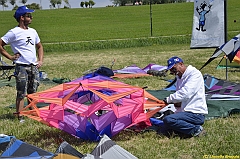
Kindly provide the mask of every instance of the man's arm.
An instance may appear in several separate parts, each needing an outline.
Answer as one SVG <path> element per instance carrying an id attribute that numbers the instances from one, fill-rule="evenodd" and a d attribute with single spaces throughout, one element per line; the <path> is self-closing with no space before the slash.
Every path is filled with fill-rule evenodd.
<path id="1" fill-rule="evenodd" d="M 191 75 L 182 87 L 174 93 L 169 95 L 170 96 L 166 98 L 168 103 L 178 103 L 190 98 L 200 89 L 203 78 L 201 74 L 202 73 L 195 72 L 195 73 Z"/>
<path id="2" fill-rule="evenodd" d="M 4 47 L 6 44 L 1 38 L 0 41 L 0 52 L 3 56 L 12 61 L 13 61 L 19 58 L 19 55 L 18 54 L 14 55 L 13 56 L 8 53 L 4 48 Z"/>
<path id="3" fill-rule="evenodd" d="M 40 68 L 43 64 L 43 57 L 44 53 L 42 44 L 41 43 L 40 41 L 38 44 L 36 44 L 38 58 L 38 62 L 37 67 Z"/>

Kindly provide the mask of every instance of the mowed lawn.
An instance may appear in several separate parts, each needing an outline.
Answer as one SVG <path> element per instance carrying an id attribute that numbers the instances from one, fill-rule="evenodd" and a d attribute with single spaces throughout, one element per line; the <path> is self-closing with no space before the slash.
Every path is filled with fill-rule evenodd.
<path id="1" fill-rule="evenodd" d="M 150 16 L 150 9 L 149 5 L 144 5 L 142 6 L 110 7 L 102 8 L 91 8 L 69 9 L 41 10 L 36 10 L 33 14 L 33 22 L 30 26 L 36 28 L 41 38 L 43 43 L 66 42 L 88 41 L 97 40 L 121 39 L 130 38 L 151 37 Z M 192 27 L 194 4 L 192 3 L 176 3 L 172 4 L 152 5 L 152 37 L 164 36 L 183 35 L 188 35 L 192 33 Z M 237 34 L 236 31 L 239 31 L 240 23 L 239 13 L 240 7 L 240 2 L 236 0 L 227 0 L 227 27 L 229 38 Z M 16 22 L 13 17 L 14 11 L 0 11 L 1 27 L 0 34 L 1 36 L 12 27 L 16 26 Z"/>
<path id="2" fill-rule="evenodd" d="M 71 42 L 134 38 L 141 38 L 150 36 L 149 6 L 128 6 L 130 7 L 83 9 L 74 9 L 46 10 L 36 11 L 34 14 L 34 20 L 31 26 L 37 29 L 40 35 L 44 46 L 51 45 L 46 43 Z M 63 51 L 59 50 L 50 52 L 45 52 L 44 65 L 41 70 L 46 71 L 49 79 L 58 78 L 64 78 L 75 79 L 82 76 L 85 71 L 93 69 L 103 65 L 109 67 L 111 66 L 113 60 L 116 60 L 112 69 L 119 69 L 134 64 L 142 68 L 151 63 L 155 63 L 161 65 L 165 65 L 168 58 L 172 56 L 178 56 L 182 57 L 186 64 L 191 64 L 199 69 L 209 58 L 216 49 L 190 49 L 190 44 L 176 44 L 166 45 L 157 45 L 126 48 L 117 48 L 97 50 Z M 111 139 L 140 159 L 179 158 L 211 158 L 228 155 L 233 157 L 239 156 L 240 130 L 239 126 L 240 120 L 240 115 L 234 115 L 227 118 L 222 118 L 206 121 L 204 127 L 209 134 L 203 138 L 194 138 L 182 140 L 179 138 L 168 138 L 159 135 L 154 131 L 139 133 L 123 131 Z M 13 135 L 22 140 L 49 151 L 54 152 L 60 143 L 59 135 L 63 138 L 83 154 L 91 152 L 97 143 L 78 139 L 66 133 L 39 123 L 28 118 L 24 124 L 20 124 L 17 119 L 13 116 L 14 108 L 7 107 L 15 103 L 15 87 L 1 87 L 0 104 L 0 133 Z M 153 36 L 163 36 L 186 35 L 191 34 L 193 3 L 153 5 Z M 164 88 L 168 84 L 167 79 L 174 79 L 169 74 L 166 78 L 154 77 L 144 77 L 132 79 L 115 79 L 136 86 L 144 87 L 147 86 L 149 90 L 159 90 Z M 229 38 L 239 33 L 240 19 L 238 13 L 240 6 L 240 1 L 236 0 L 228 0 L 228 24 Z M 13 12 L 7 11 L 0 14 L 1 26 L 0 35 L 3 35 L 7 30 L 16 25 L 16 23 L 12 17 Z M 221 79 L 225 79 L 225 69 L 215 69 L 221 58 L 215 60 L 202 70 L 202 74 L 209 74 Z M 228 69 L 228 80 L 238 83 L 240 74 L 239 69 Z M 56 84 L 50 83 L 41 83 L 39 91 L 50 88 Z M 175 25 L 173 21 L 177 21 L 179 25 Z M 4 61 L 11 63 L 4 58 Z M 234 18 L 238 21 L 233 22 Z"/>
<path id="3" fill-rule="evenodd" d="M 201 158 L 205 155 L 238 155 L 239 141 L 239 126 L 240 118 L 238 114 L 231 117 L 211 120 L 205 122 L 204 127 L 208 133 L 208 136 L 204 138 L 194 138 L 183 140 L 176 138 L 171 139 L 158 135 L 153 131 L 141 133 L 134 133 L 127 131 L 123 131 L 112 138 L 115 142 L 139 158 L 144 159 L 152 158 L 156 159 L 161 158 Z M 212 53 L 213 49 L 201 50 L 189 50 L 189 46 L 155 46 L 148 47 L 121 49 L 98 50 L 77 52 L 71 53 L 67 52 L 63 54 L 58 52 L 45 56 L 45 63 L 41 70 L 45 70 L 50 79 L 64 77 L 74 79 L 82 76 L 84 71 L 96 68 L 102 65 L 110 66 L 113 59 L 116 59 L 113 69 L 119 69 L 129 65 L 134 64 L 143 67 L 149 63 L 166 64 L 166 59 L 172 56 L 177 55 L 181 57 L 189 64 L 196 66 L 198 68 L 208 59 L 208 55 Z M 25 124 L 20 124 L 12 114 L 16 110 L 13 108 L 11 109 L 6 106 L 14 104 L 15 96 L 15 87 L 2 87 L 0 115 L 1 120 L 0 125 L 0 132 L 6 134 L 14 135 L 18 138 L 23 140 L 29 143 L 50 151 L 54 152 L 60 143 L 59 136 L 63 138 L 82 153 L 90 153 L 96 145 L 96 142 L 83 141 L 54 128 L 49 127 L 27 118 Z M 158 90 L 163 88 L 169 83 L 158 77 L 144 77 L 140 78 L 119 80 L 132 85 L 143 87 L 147 86 L 149 90 Z M 224 79 L 225 75 L 225 70 L 216 70 L 217 59 L 203 69 L 202 73 L 207 73 Z M 229 79 L 239 80 L 240 72 L 229 72 Z M 39 91 L 52 87 L 52 84 L 42 83 L 39 88 Z M 174 79 L 169 74 L 165 79 Z"/>

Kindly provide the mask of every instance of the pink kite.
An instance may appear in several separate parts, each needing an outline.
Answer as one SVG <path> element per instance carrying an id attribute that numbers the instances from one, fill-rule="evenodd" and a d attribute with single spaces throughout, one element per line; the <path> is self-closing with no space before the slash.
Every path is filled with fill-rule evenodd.
<path id="1" fill-rule="evenodd" d="M 54 87 L 47 90 L 28 95 L 28 99 L 32 102 L 19 113 L 25 116 L 43 123 L 49 126 L 60 129 L 74 136 L 87 140 L 98 141 L 101 135 L 105 134 L 111 137 L 117 134 L 122 130 L 129 127 L 142 122 L 148 123 L 150 118 L 157 112 L 166 106 L 163 101 L 158 99 L 150 94 L 142 88 L 125 84 L 104 76 L 97 76 L 85 79 L 84 76 L 71 82 L 62 84 Z M 37 103 L 44 103 L 48 105 L 41 108 L 37 107 Z M 31 106 L 32 110 L 28 110 Z"/>

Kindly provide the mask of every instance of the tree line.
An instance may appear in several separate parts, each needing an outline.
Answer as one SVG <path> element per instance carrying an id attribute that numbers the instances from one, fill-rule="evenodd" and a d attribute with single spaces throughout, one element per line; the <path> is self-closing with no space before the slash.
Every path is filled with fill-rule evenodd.
<path id="1" fill-rule="evenodd" d="M 60 8 L 63 2 L 64 2 L 64 8 L 71 8 L 71 6 L 68 0 L 49 0 L 50 3 L 49 8 L 51 9 Z M 2 10 L 5 10 L 3 9 L 9 7 L 8 5 L 8 1 L 12 6 L 14 11 L 15 10 L 19 7 L 16 4 L 16 0 L 0 0 L 0 5 L 2 6 Z M 21 1 L 18 1 L 29 8 L 34 9 L 42 9 L 41 6 L 42 8 L 41 4 L 41 0 L 40 0 L 40 4 L 35 3 L 29 4 L 26 5 L 27 1 L 28 0 L 19 0 Z M 96 3 L 92 0 L 88 0 L 90 1 L 84 1 L 80 2 L 80 7 L 92 8 L 95 4 Z"/>
<path id="2" fill-rule="evenodd" d="M 109 0 L 112 2 L 113 6 L 125 6 L 126 4 L 130 4 L 134 5 L 136 4 L 147 5 L 151 3 L 152 4 L 156 4 L 173 3 L 177 3 L 188 2 L 191 0 Z M 62 4 L 63 1 L 64 3 L 64 8 L 71 8 L 71 6 L 68 0 L 49 0 L 50 3 L 49 8 L 51 9 L 60 8 Z M 16 0 L 0 0 L 0 6 L 1 4 L 3 11 L 4 9 L 4 8 L 8 7 L 7 1 L 8 2 L 13 6 L 13 10 L 17 8 L 18 7 L 16 4 Z M 34 3 L 26 5 L 27 1 L 28 0 L 20 0 L 20 4 L 21 3 L 32 9 L 41 9 L 41 0 L 40 0 L 40 4 Z M 96 3 L 92 0 L 88 0 L 90 1 L 81 1 L 80 3 L 80 7 L 84 8 L 92 8 L 95 4 Z"/>
<path id="3" fill-rule="evenodd" d="M 84 1 L 80 2 L 80 5 L 83 9 L 84 7 L 87 8 L 92 8 L 95 4 L 96 3 L 92 0 L 88 0 L 90 1 Z"/>
<path id="4" fill-rule="evenodd" d="M 147 5 L 151 3 L 152 4 L 158 4 L 173 3 L 178 3 L 189 2 L 189 0 L 111 0 L 111 1 L 114 5 L 115 6 L 125 6 L 126 4 L 130 4 L 134 5 L 136 4 Z"/>
<path id="5" fill-rule="evenodd" d="M 1 4 L 3 11 L 5 7 L 6 9 L 8 6 L 7 2 L 8 2 L 13 6 L 13 10 L 14 10 L 19 7 L 16 5 L 16 0 L 0 0 L 0 6 Z M 40 8 L 39 4 L 34 3 L 30 4 L 33 6 L 29 8 L 31 8 L 32 9 L 40 9 Z M 28 0 L 20 0 L 19 2 L 23 4 L 24 5 L 28 6 L 29 7 L 29 5 L 26 5 L 27 1 Z"/>

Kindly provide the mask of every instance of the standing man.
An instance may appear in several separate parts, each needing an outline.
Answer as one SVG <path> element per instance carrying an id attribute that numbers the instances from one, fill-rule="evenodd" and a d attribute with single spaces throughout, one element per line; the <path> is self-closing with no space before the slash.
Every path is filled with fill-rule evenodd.
<path id="1" fill-rule="evenodd" d="M 189 137 L 196 136 L 201 136 L 205 134 L 205 131 L 202 126 L 204 123 L 205 118 L 205 114 L 208 114 L 208 110 L 205 97 L 205 91 L 204 80 L 201 72 L 194 67 L 190 65 L 189 66 L 185 66 L 181 58 L 175 56 L 171 58 L 167 61 L 168 65 L 167 70 L 170 70 L 170 73 L 176 76 L 177 79 L 176 84 L 176 92 L 170 95 L 163 100 L 167 104 L 174 104 L 177 110 L 174 114 L 169 115 L 163 118 L 164 124 L 168 130 L 171 130 L 180 134 L 184 134 L 184 135 Z"/>
<path id="2" fill-rule="evenodd" d="M 15 11 L 14 17 L 18 23 L 18 26 L 8 31 L 0 40 L 0 53 L 7 58 L 15 63 L 16 87 L 17 92 L 16 101 L 16 113 L 18 114 L 18 118 L 21 119 L 19 112 L 23 109 L 24 105 L 24 97 L 28 94 L 35 93 L 39 85 L 39 73 L 38 69 L 42 66 L 43 62 L 43 47 L 40 41 L 38 34 L 35 29 L 29 27 L 28 25 L 31 24 L 33 18 L 31 13 L 35 11 L 30 9 L 25 6 L 21 6 Z M 10 55 L 3 47 L 9 43 L 14 54 L 15 55 Z M 37 49 L 37 55 L 35 54 Z"/>

